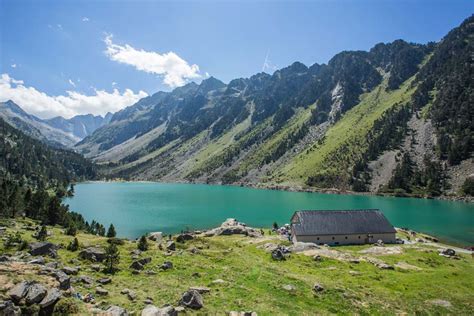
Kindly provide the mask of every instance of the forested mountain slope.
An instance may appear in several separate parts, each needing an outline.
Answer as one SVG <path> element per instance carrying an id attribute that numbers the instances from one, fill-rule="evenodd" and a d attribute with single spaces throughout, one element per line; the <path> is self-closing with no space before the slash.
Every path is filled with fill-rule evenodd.
<path id="1" fill-rule="evenodd" d="M 227 85 L 212 77 L 199 84 L 191 83 L 169 93 L 159 92 L 113 115 L 111 123 L 100 128 L 78 144 L 77 148 L 86 155 L 109 165 L 108 176 L 136 179 L 246 184 L 303 188 L 333 188 L 344 190 L 389 192 L 399 194 L 436 195 L 452 192 L 458 193 L 462 184 L 474 170 L 472 161 L 473 111 L 472 39 L 474 18 L 470 17 L 438 43 L 423 45 L 398 40 L 388 44 L 377 44 L 369 51 L 345 51 L 334 56 L 327 64 L 307 66 L 297 62 L 270 75 L 265 73 L 233 80 Z"/>

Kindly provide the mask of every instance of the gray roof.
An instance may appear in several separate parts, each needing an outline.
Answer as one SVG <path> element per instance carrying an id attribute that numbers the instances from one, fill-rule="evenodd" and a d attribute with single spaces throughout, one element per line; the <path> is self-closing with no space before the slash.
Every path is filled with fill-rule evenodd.
<path id="1" fill-rule="evenodd" d="M 378 210 L 304 210 L 295 212 L 292 218 L 292 222 L 293 232 L 297 235 L 338 235 L 361 234 L 394 233 L 397 232 L 382 213 Z"/>

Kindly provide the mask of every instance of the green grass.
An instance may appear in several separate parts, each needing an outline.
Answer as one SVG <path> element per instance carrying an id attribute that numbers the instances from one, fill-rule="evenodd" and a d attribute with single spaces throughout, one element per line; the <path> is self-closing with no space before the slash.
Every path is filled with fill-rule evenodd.
<path id="1" fill-rule="evenodd" d="M 417 247 L 402 244 L 403 254 L 378 257 L 391 265 L 401 261 L 420 267 L 422 271 L 382 270 L 367 262 L 356 264 L 326 258 L 321 262 L 314 262 L 311 257 L 300 254 L 292 254 L 288 260 L 281 262 L 273 261 L 268 253 L 256 247 L 270 240 L 257 240 L 241 236 L 223 236 L 209 238 L 202 237 L 178 246 L 178 250 L 171 256 L 167 256 L 154 245 L 142 257 L 151 256 L 153 261 L 145 268 L 157 271 L 157 275 L 133 275 L 128 268 L 132 260 L 129 252 L 137 247 L 135 242 L 128 242 L 119 248 L 121 255 L 120 271 L 112 276 L 112 283 L 104 286 L 110 293 L 108 297 L 97 297 L 102 306 L 116 304 L 138 313 L 144 306 L 143 300 L 149 296 L 153 298 L 155 305 L 171 304 L 176 305 L 182 293 L 191 286 L 207 286 L 211 288 L 211 294 L 204 294 L 204 307 L 198 313 L 209 314 L 223 314 L 231 310 L 251 310 L 263 315 L 361 314 L 390 315 L 403 313 L 414 314 L 438 314 L 469 315 L 474 309 L 473 297 L 474 289 L 474 259 L 462 254 L 460 261 L 439 256 L 435 248 L 420 243 Z M 78 238 L 82 247 L 94 245 L 106 245 L 106 238 L 79 233 Z M 54 228 L 50 241 L 64 245 L 68 244 L 72 237 L 64 235 L 60 228 Z M 106 276 L 102 272 L 92 272 L 87 261 L 82 261 L 80 275 L 87 275 L 95 279 Z M 76 258 L 78 253 L 59 249 L 59 260 L 67 266 L 69 261 Z M 345 246 L 334 249 L 355 255 L 369 246 Z M 138 295 L 137 302 L 132 302 L 119 292 L 124 288 L 133 289 Z M 39 277 L 35 275 L 5 273 L 6 277 L 17 282 L 21 279 Z M 453 305 L 449 308 L 435 306 L 427 302 L 434 299 L 448 300 Z M 21 230 L 25 239 L 32 240 L 30 232 L 19 229 L 25 221 L 19 221 L 9 231 Z M 172 270 L 160 272 L 157 267 L 168 259 L 175 265 Z M 325 286 L 325 291 L 318 295 L 313 295 L 311 288 L 316 281 Z M 75 290 L 83 294 L 94 291 L 94 287 L 88 288 L 74 283 Z M 296 287 L 295 293 L 287 293 L 281 286 L 290 284 Z M 193 247 L 203 248 L 200 254 L 193 254 L 188 250 Z M 228 283 L 220 285 L 211 282 L 221 278 Z M 353 276 L 348 271 L 358 271 L 359 275 Z M 2 253 L 6 251 L 1 245 L 0 249 Z M 84 304 L 79 303 L 84 312 Z M 197 272 L 199 276 L 192 276 Z"/>
<path id="2" fill-rule="evenodd" d="M 394 106 L 405 104 L 409 101 L 414 89 L 411 85 L 413 77 L 404 83 L 398 90 L 390 91 L 386 91 L 386 81 L 372 91 L 362 96 L 360 103 L 345 113 L 339 121 L 328 129 L 322 143 L 317 143 L 312 146 L 298 155 L 289 163 L 274 172 L 275 181 L 283 184 L 304 185 L 307 178 L 312 175 L 319 174 L 348 175 L 348 170 L 363 154 L 368 146 L 366 139 L 366 135 L 371 129 L 375 121 L 387 110 Z"/>

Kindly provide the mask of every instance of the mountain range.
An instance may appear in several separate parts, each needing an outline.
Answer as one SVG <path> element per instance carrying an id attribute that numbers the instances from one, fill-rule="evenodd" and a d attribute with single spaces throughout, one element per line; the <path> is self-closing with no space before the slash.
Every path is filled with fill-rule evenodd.
<path id="1" fill-rule="evenodd" d="M 198 84 L 193 82 L 169 92 L 158 92 L 118 112 L 103 118 L 88 116 L 63 119 L 40 120 L 28 114 L 18 114 L 11 102 L 4 103 L 0 111 L 7 122 L 38 138 L 42 137 L 69 146 L 76 141 L 75 150 L 101 164 L 104 177 L 138 180 L 174 181 L 234 184 L 311 190 L 329 188 L 345 191 L 380 192 L 402 195 L 430 196 L 461 193 L 463 184 L 474 174 L 473 151 L 474 82 L 473 78 L 474 16 L 471 16 L 437 43 L 419 44 L 397 40 L 391 43 L 379 43 L 368 51 L 344 51 L 336 55 L 326 64 L 305 65 L 297 62 L 272 74 L 260 73 L 248 78 L 235 79 L 226 84 L 212 76 Z"/>
<path id="2" fill-rule="evenodd" d="M 113 114 L 107 113 L 106 117 L 99 116 L 95 116 L 91 114 L 83 115 L 78 115 L 68 119 L 59 116 L 49 119 L 41 119 L 31 114 L 26 113 L 21 107 L 12 101 L 0 102 L 0 117 L 13 126 L 31 136 L 55 147 L 65 147 L 72 148 L 78 142 L 95 131 L 98 128 L 108 123 Z"/>

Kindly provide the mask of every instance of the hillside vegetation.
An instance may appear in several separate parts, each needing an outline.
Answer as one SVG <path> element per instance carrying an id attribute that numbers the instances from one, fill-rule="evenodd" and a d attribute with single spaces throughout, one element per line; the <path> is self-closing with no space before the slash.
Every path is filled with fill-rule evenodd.
<path id="1" fill-rule="evenodd" d="M 117 246 L 120 259 L 115 274 L 104 273 L 106 265 L 78 258 L 79 253 L 88 246 L 109 247 L 109 243 L 106 238 L 78 232 L 79 249 L 74 251 L 65 249 L 76 237 L 64 235 L 62 228 L 48 227 L 51 234 L 46 241 L 64 246 L 58 249 L 56 258 L 45 257 L 46 262 L 41 264 L 28 263 L 34 257 L 20 256 L 15 248 L 5 248 L 4 244 L 0 245 L 1 254 L 16 254 L 0 264 L 1 280 L 0 295 L 5 297 L 9 288 L 23 280 L 35 280 L 50 287 L 57 286 L 57 281 L 41 270 L 57 265 L 57 269 L 67 268 L 74 291 L 84 297 L 90 292 L 95 299 L 86 304 L 76 295 L 70 296 L 65 290 L 56 306 L 56 310 L 74 311 L 79 314 L 103 312 L 113 305 L 124 308 L 130 313 L 139 314 L 149 303 L 159 307 L 168 304 L 178 308 L 181 295 L 192 287 L 201 287 L 203 307 L 197 310 L 186 308 L 186 313 L 211 314 L 226 314 L 232 311 L 252 311 L 262 315 L 364 314 L 377 315 L 416 314 L 443 314 L 470 315 L 474 307 L 471 296 L 474 291 L 474 261 L 470 256 L 461 253 L 453 257 L 440 256 L 438 252 L 447 246 L 426 242 L 417 242 L 405 245 L 324 247 L 300 252 L 293 252 L 283 261 L 273 260 L 269 250 L 276 245 L 287 245 L 288 242 L 266 229 L 263 237 L 246 237 L 241 235 L 205 237 L 199 235 L 182 243 L 176 242 L 176 250 L 166 250 L 166 239 L 161 243 L 148 240 L 148 251 L 137 252 L 138 242 L 125 240 Z M 36 224 L 28 220 L 2 221 L 7 228 L 6 234 L 20 233 L 22 241 L 33 242 L 31 228 Z M 150 257 L 143 270 L 135 272 L 130 267 L 133 261 Z M 405 239 L 414 236 L 400 230 L 398 237 Z M 172 267 L 168 269 L 160 268 L 164 262 L 172 262 Z M 429 237 L 418 235 L 419 240 L 427 241 Z M 316 283 L 319 287 L 316 291 L 312 289 Z M 111 281 L 100 281 L 107 278 Z"/>

